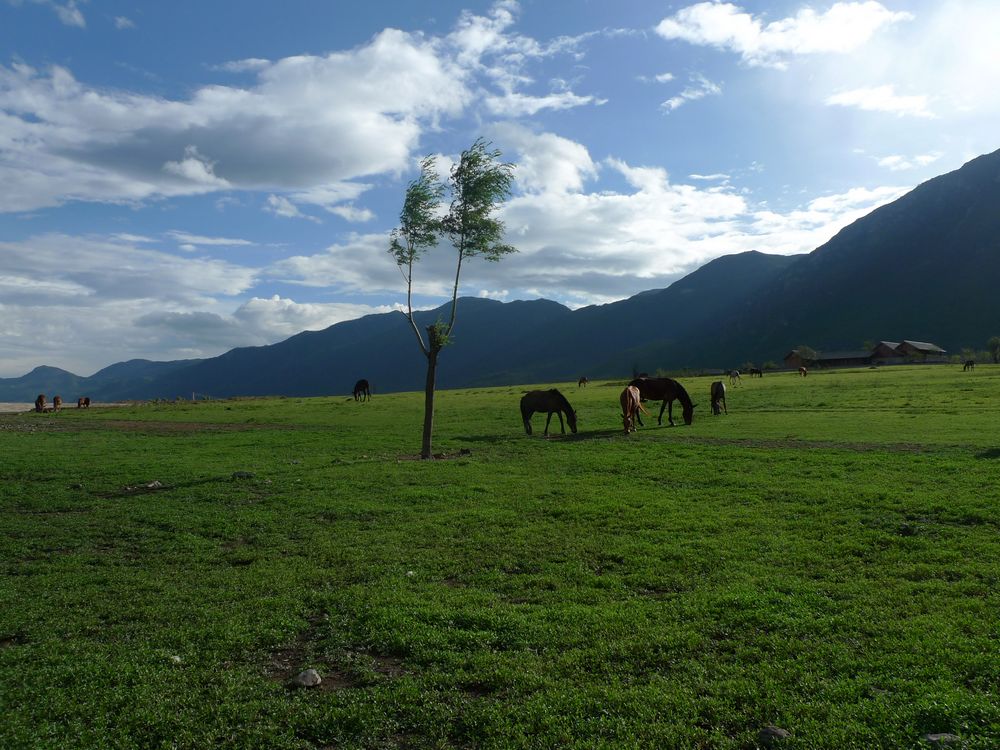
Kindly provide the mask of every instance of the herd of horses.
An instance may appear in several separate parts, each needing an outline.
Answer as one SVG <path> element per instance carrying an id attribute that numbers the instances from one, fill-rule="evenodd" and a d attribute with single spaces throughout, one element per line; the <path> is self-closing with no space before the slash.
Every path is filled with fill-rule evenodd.
<path id="1" fill-rule="evenodd" d="M 39 394 L 34 403 L 34 408 L 36 412 L 57 412 L 62 408 L 63 400 L 60 395 L 55 395 L 49 407 L 45 394 Z M 89 397 L 79 397 L 77 401 L 77 408 L 89 408 L 91 401 Z"/>

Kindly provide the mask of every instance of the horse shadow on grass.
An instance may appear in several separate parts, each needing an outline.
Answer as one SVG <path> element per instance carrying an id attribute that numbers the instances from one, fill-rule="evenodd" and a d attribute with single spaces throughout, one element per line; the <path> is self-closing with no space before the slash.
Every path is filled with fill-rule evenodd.
<path id="1" fill-rule="evenodd" d="M 519 436 L 528 439 L 538 439 L 565 442 L 576 442 L 600 439 L 608 439 L 616 436 L 624 437 L 623 431 L 620 427 L 607 429 L 565 434 L 558 433 L 552 434 L 546 437 L 541 434 Z M 490 435 L 482 435 L 456 436 L 455 441 L 466 441 L 474 443 L 481 443 L 496 444 L 509 442 L 518 438 L 512 435 L 492 434 Z"/>
<path id="2" fill-rule="evenodd" d="M 1000 459 L 1000 448 L 992 448 L 981 452 L 976 454 L 975 453 L 975 457 L 981 459 Z"/>

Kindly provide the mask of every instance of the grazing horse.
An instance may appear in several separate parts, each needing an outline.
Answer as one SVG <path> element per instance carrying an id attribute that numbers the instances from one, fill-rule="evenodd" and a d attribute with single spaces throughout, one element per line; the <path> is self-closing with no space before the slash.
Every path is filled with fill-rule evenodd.
<path id="1" fill-rule="evenodd" d="M 364 401 L 371 399 L 370 383 L 365 379 L 361 379 L 354 384 L 353 393 L 354 401 Z"/>
<path id="2" fill-rule="evenodd" d="M 584 387 L 588 385 L 589 384 L 589 380 L 586 376 L 582 376 L 581 378 L 580 376 L 578 383 L 578 387 Z"/>
<path id="3" fill-rule="evenodd" d="M 77 408 L 89 408 L 90 404 L 90 397 L 79 397 L 77 403 Z"/>
<path id="4" fill-rule="evenodd" d="M 641 404 L 641 398 L 639 390 L 636 386 L 629 385 L 623 391 L 620 396 L 624 429 L 626 434 L 636 431 L 636 422 L 640 411 L 649 414 Z"/>
<path id="5" fill-rule="evenodd" d="M 46 396 L 43 394 L 39 394 L 35 401 L 34 406 L 36 412 L 44 412 L 46 409 Z"/>
<path id="6" fill-rule="evenodd" d="M 974 370 L 975 366 L 975 360 L 970 359 L 965 362 L 963 367 L 963 371 Z"/>
<path id="7" fill-rule="evenodd" d="M 741 376 L 739 371 L 734 369 L 729 372 L 730 385 L 734 385 L 741 384 Z"/>
<path id="8" fill-rule="evenodd" d="M 807 376 L 808 372 L 806 367 L 802 366 L 801 365 L 798 369 L 800 376 L 805 377 Z"/>
<path id="9" fill-rule="evenodd" d="M 662 417 L 665 409 L 668 413 L 668 421 L 670 425 L 675 426 L 672 417 L 672 404 L 675 399 L 680 399 L 682 406 L 682 411 L 685 424 L 690 425 L 693 420 L 693 410 L 695 406 L 692 402 L 687 392 L 679 382 L 669 378 L 647 378 L 639 377 L 629 383 L 630 386 L 635 386 L 639 389 L 641 398 L 648 400 L 663 400 L 658 418 L 658 424 L 662 424 Z M 643 426 L 642 418 L 636 414 L 639 425 Z"/>
<path id="10" fill-rule="evenodd" d="M 520 400 L 520 408 L 525 429 L 528 435 L 532 435 L 531 418 L 534 412 L 547 412 L 547 416 L 544 433 L 546 437 L 553 412 L 558 415 L 562 434 L 565 434 L 565 426 L 563 422 L 563 414 L 566 414 L 566 421 L 574 435 L 577 431 L 577 420 L 576 413 L 567 400 L 557 389 L 529 391 Z"/>
<path id="11" fill-rule="evenodd" d="M 711 408 L 713 415 L 719 415 L 723 410 L 728 414 L 725 397 L 726 389 L 724 382 L 720 380 L 712 383 L 710 387 Z M 722 407 L 720 410 L 720 402 Z"/>
<path id="12" fill-rule="evenodd" d="M 53 411 L 59 411 L 62 406 L 63 401 L 60 395 L 55 395 L 53 401 Z"/>
<path id="13" fill-rule="evenodd" d="M 749 374 L 751 378 L 756 377 L 763 378 L 763 373 L 762 369 L 758 368 L 749 368 Z"/>

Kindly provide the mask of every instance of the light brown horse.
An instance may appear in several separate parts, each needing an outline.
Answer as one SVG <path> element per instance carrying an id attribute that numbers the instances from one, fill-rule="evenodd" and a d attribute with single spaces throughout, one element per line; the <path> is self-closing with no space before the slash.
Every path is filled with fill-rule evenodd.
<path id="1" fill-rule="evenodd" d="M 62 406 L 63 401 L 60 395 L 56 395 L 53 399 L 53 411 L 59 411 Z"/>
<path id="2" fill-rule="evenodd" d="M 639 412 L 650 414 L 642 405 L 640 394 L 638 387 L 630 385 L 621 392 L 620 399 L 624 430 L 626 434 L 637 430 L 636 424 Z"/>

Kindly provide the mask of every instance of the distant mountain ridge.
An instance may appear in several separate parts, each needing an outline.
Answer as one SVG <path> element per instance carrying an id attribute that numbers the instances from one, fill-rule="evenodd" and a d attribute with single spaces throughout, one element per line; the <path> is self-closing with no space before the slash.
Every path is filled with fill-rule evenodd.
<path id="1" fill-rule="evenodd" d="M 438 383 L 441 388 L 575 380 L 579 377 L 626 377 L 635 369 L 731 368 L 745 362 L 779 361 L 788 350 L 802 343 L 817 349 L 855 349 L 865 340 L 916 338 L 934 342 L 953 352 L 964 346 L 981 346 L 1000 330 L 1000 150 L 974 159 L 958 170 L 929 180 L 895 201 L 854 222 L 812 253 L 781 257 L 752 251 L 715 259 L 665 289 L 647 291 L 618 302 L 572 310 L 548 300 L 510 302 L 468 298 L 460 300 L 454 343 L 442 353 Z M 57 368 L 40 367 L 19 378 L 0 379 L 0 400 L 32 401 L 38 393 L 61 394 L 68 401 L 82 394 L 101 400 L 186 396 L 287 395 L 301 396 L 347 393 L 357 378 L 369 378 L 377 392 L 422 389 L 426 367 L 404 314 L 392 312 L 340 323 L 321 331 L 307 331 L 270 346 L 238 348 L 209 359 L 160 362 L 137 360 L 114 364 L 85 379 Z M 426 326 L 446 311 L 444 307 L 416 314 L 419 326 Z"/>

